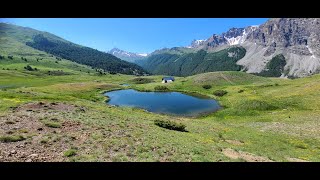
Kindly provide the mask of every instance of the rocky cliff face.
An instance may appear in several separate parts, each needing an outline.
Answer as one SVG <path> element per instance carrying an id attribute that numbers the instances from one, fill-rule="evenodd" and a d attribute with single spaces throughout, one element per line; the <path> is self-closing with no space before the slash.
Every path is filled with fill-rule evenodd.
<path id="1" fill-rule="evenodd" d="M 228 31 L 219 35 L 214 34 L 206 40 L 199 43 L 193 43 L 192 48 L 200 49 L 213 50 L 220 47 L 238 45 L 245 47 L 247 51 L 246 56 L 237 62 L 237 63 L 244 66 L 246 71 L 250 73 L 258 73 L 265 69 L 267 63 L 277 54 L 284 54 L 286 61 L 286 65 L 282 76 L 293 76 L 300 77 L 320 72 L 320 18 L 274 18 L 259 26 L 251 26 L 244 28 L 232 28 Z"/>
<path id="2" fill-rule="evenodd" d="M 249 72 L 259 72 L 265 67 L 260 64 L 265 64 L 274 56 L 278 54 L 283 54 L 285 57 L 287 62 L 283 76 L 287 75 L 300 77 L 320 72 L 320 19 L 314 18 L 310 19 L 302 18 L 278 18 L 269 20 L 247 35 L 245 43 L 243 46 L 247 49 L 248 53 L 239 63 L 247 67 Z"/>

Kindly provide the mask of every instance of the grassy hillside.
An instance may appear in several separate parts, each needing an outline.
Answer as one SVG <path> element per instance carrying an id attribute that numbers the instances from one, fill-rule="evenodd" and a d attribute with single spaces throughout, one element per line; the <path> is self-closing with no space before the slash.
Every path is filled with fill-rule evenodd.
<path id="1" fill-rule="evenodd" d="M 218 72 L 202 74 L 188 77 L 177 77 L 175 82 L 164 85 L 170 90 L 201 94 L 217 99 L 224 108 L 217 112 L 200 118 L 189 118 L 163 115 L 151 113 L 135 108 L 129 108 L 110 106 L 105 103 L 106 98 L 100 93 L 114 89 L 134 88 L 140 90 L 153 91 L 156 86 L 162 85 L 160 76 L 150 76 L 146 84 L 133 84 L 135 77 L 126 75 L 112 75 L 100 76 L 96 74 L 79 71 L 78 75 L 48 76 L 40 77 L 23 71 L 7 70 L 0 69 L 0 145 L 2 161 L 155 161 L 320 161 L 319 151 L 320 147 L 320 125 L 318 121 L 320 105 L 319 101 L 320 75 L 292 80 L 260 77 L 240 72 Z M 158 120 L 165 120 L 185 124 L 187 132 L 183 132 L 161 128 L 154 123 Z M 212 94 L 217 90 L 224 90 L 229 93 L 221 97 Z M 204 84 L 212 85 L 210 89 L 203 88 Z M 130 87 L 120 86 L 124 83 L 130 83 Z M 16 153 L 9 155 L 13 149 Z"/>
<path id="2" fill-rule="evenodd" d="M 16 74 L 25 73 L 37 75 L 49 75 L 48 71 L 62 71 L 68 73 L 75 74 L 79 74 L 80 72 L 93 73 L 97 72 L 89 66 L 83 65 L 61 58 L 52 55 L 45 52 L 34 49 L 24 44 L 23 40 L 27 40 L 22 34 L 14 34 L 15 38 L 11 35 L 4 32 L 4 29 L 0 29 L 0 69 L 5 70 L 15 70 Z M 28 65 L 39 70 L 37 71 L 28 71 L 23 68 Z M 31 32 L 35 32 L 30 30 L 30 34 L 28 32 L 28 28 L 25 28 L 24 33 L 28 34 L 25 37 L 33 34 Z M 8 31 L 9 34 L 16 32 L 12 30 Z"/>
<path id="3" fill-rule="evenodd" d="M 145 73 L 143 69 L 135 64 L 124 61 L 110 54 L 106 53 L 90 48 L 78 45 L 67 41 L 61 38 L 56 36 L 49 33 L 38 31 L 30 28 L 26 28 L 8 24 L 0 23 L 1 51 L 10 51 L 18 55 L 24 56 L 28 56 L 30 52 L 35 52 L 35 48 L 43 52 L 37 54 L 43 54 L 44 51 L 59 58 L 70 60 L 78 63 L 90 66 L 96 69 L 102 69 L 102 70 L 114 73 L 133 74 L 141 75 Z"/>
<path id="4" fill-rule="evenodd" d="M 206 72 L 223 71 L 240 71 L 242 67 L 235 63 L 244 56 L 246 52 L 245 48 L 239 47 L 231 47 L 226 49 L 216 52 L 209 53 L 203 50 L 196 52 L 190 52 L 170 53 L 166 51 L 160 51 L 163 53 L 155 53 L 145 60 L 138 63 L 147 70 L 155 74 L 161 74 L 181 76 L 187 76 Z"/>

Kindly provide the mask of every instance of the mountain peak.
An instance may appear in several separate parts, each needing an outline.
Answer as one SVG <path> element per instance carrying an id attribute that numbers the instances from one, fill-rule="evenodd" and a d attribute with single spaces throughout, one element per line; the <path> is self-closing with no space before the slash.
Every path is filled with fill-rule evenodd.
<path id="1" fill-rule="evenodd" d="M 146 53 L 138 53 L 128 52 L 115 47 L 115 48 L 112 49 L 107 52 L 108 53 L 113 55 L 123 60 L 130 62 L 134 62 L 136 60 L 142 59 L 148 56 L 148 54 Z"/>

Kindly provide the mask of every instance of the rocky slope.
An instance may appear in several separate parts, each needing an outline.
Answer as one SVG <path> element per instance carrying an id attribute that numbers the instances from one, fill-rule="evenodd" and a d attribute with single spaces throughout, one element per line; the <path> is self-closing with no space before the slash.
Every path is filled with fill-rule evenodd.
<path id="1" fill-rule="evenodd" d="M 260 72 L 265 68 L 264 64 L 277 54 L 283 54 L 286 59 L 286 66 L 283 74 L 285 75 L 301 77 L 319 72 L 320 68 L 320 23 L 320 19 L 284 18 L 279 19 L 272 19 L 261 25 L 258 28 L 247 35 L 246 40 L 243 44 L 247 51 L 246 56 L 237 63 L 245 66 L 248 68 L 248 72 Z"/>
<path id="2" fill-rule="evenodd" d="M 280 54 L 284 56 L 286 62 L 280 76 L 302 77 L 320 72 L 320 19 L 314 18 L 272 18 L 263 24 L 256 26 L 251 26 L 244 28 L 232 28 L 226 32 L 219 35 L 215 34 L 205 40 L 196 40 L 192 41 L 191 45 L 184 48 L 180 47 L 179 51 L 183 52 L 185 48 L 189 51 L 205 50 L 209 52 L 217 52 L 235 45 L 244 47 L 246 50 L 246 55 L 235 63 L 243 67 L 243 71 L 250 73 L 260 73 L 268 70 L 268 63 L 276 56 Z M 176 47 L 175 48 L 157 51 L 157 55 L 177 52 Z M 144 61 L 146 66 L 148 66 L 148 60 Z M 157 60 L 153 57 L 149 57 L 153 60 L 153 62 Z"/>

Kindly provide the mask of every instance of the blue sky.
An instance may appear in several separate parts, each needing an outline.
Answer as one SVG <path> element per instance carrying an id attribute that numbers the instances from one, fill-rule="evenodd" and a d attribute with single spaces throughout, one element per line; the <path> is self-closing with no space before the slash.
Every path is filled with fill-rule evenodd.
<path id="1" fill-rule="evenodd" d="M 1 22 L 9 22 L 14 24 L 52 33 L 72 42 L 86 46 L 103 51 L 107 51 L 115 47 L 131 52 L 142 53 L 150 53 L 155 50 L 166 47 L 168 48 L 173 47 L 186 46 L 190 44 L 193 39 L 207 39 L 213 34 L 219 34 L 226 31 L 230 28 L 235 27 L 245 27 L 251 25 L 259 25 L 267 21 L 267 18 L 7 18 L 5 19 L 0 19 Z"/>

